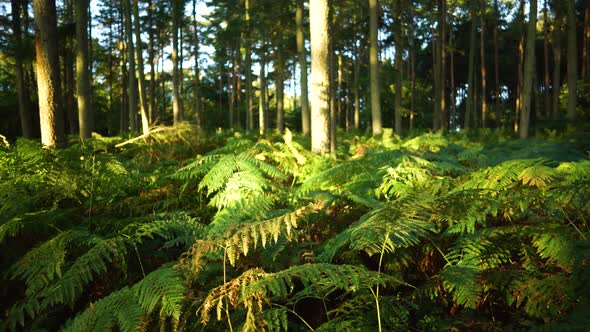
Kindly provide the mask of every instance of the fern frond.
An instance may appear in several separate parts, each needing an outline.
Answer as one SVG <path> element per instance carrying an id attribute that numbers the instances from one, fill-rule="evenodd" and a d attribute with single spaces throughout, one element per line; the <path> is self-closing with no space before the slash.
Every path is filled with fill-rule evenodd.
<path id="1" fill-rule="evenodd" d="M 479 282 L 479 278 L 480 270 L 477 266 L 465 264 L 458 264 L 444 268 L 438 275 L 442 282 L 445 289 L 446 290 L 452 293 L 454 301 L 469 308 L 475 308 L 480 298 L 482 292 L 482 288 Z"/>
<path id="2" fill-rule="evenodd" d="M 173 267 L 163 267 L 152 272 L 131 288 L 136 296 L 141 307 L 149 314 L 158 306 L 160 306 L 160 316 L 172 317 L 177 320 L 181 316 L 182 302 L 184 301 L 186 288 L 184 284 L 185 282 L 180 273 Z"/>

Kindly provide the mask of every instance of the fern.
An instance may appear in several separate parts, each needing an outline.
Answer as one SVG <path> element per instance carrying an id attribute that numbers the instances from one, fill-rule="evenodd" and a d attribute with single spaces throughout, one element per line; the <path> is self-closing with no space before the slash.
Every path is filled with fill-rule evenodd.
<path id="1" fill-rule="evenodd" d="M 441 280 L 445 290 L 452 293 L 454 301 L 469 308 L 475 308 L 480 298 L 482 292 L 482 288 L 480 284 L 479 277 L 480 270 L 477 266 L 465 264 L 456 264 L 458 265 L 449 266 L 442 270 L 438 275 Z"/>

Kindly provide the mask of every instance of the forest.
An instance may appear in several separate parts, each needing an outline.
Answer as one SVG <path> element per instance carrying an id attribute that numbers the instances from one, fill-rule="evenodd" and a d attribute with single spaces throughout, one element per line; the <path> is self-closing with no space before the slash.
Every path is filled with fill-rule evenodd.
<path id="1" fill-rule="evenodd" d="M 0 331 L 588 331 L 590 324 L 590 0 L 165 0 L 92 1 L 88 0 L 0 0 Z"/>

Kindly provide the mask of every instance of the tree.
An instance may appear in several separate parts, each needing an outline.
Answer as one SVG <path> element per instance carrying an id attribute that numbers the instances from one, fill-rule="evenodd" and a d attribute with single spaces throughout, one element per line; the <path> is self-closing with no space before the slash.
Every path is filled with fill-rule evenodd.
<path id="1" fill-rule="evenodd" d="M 130 0 L 133 1 L 132 5 L 134 25 L 134 30 L 136 39 L 136 43 L 135 47 L 138 77 L 138 85 L 139 99 L 140 113 L 142 125 L 142 133 L 145 135 L 149 133 L 149 126 L 150 126 L 148 114 L 148 103 L 146 91 L 146 87 L 143 56 L 140 21 L 138 0 Z"/>
<path id="2" fill-rule="evenodd" d="M 527 31 L 527 35 L 525 57 L 524 70 L 523 93 L 523 107 L 520 116 L 520 123 L 519 130 L 521 138 L 527 138 L 528 136 L 531 110 L 532 106 L 533 80 L 535 73 L 535 50 L 536 28 L 537 6 L 537 0 L 531 0 L 530 2 L 529 19 Z"/>
<path id="3" fill-rule="evenodd" d="M 197 20 L 196 9 L 196 0 L 193 0 L 193 13 L 194 45 L 194 52 L 195 64 L 194 68 L 193 89 L 193 111 L 195 115 L 196 119 L 196 123 L 197 127 L 201 127 L 201 112 L 200 101 L 201 97 L 200 86 L 199 52 L 200 47 L 199 30 L 199 25 Z"/>
<path id="4" fill-rule="evenodd" d="M 183 112 L 180 85 L 179 53 L 179 30 L 184 7 L 183 0 L 172 0 L 172 16 L 173 20 L 172 48 L 173 80 L 172 84 L 173 96 L 173 117 L 174 125 L 177 125 L 181 121 L 183 121 Z"/>
<path id="5" fill-rule="evenodd" d="M 91 95 L 90 70 L 89 67 L 88 41 L 88 8 L 89 4 L 88 0 L 76 0 L 74 9 L 76 17 L 76 73 L 79 131 L 80 139 L 84 140 L 91 137 L 93 128 L 93 119 Z"/>
<path id="6" fill-rule="evenodd" d="M 60 84 L 59 61 L 57 47 L 57 26 L 55 0 L 34 0 L 33 2 L 35 21 L 35 40 L 37 71 L 37 80 L 41 134 L 41 141 L 43 145 L 51 147 L 62 147 L 65 143 L 63 116 L 61 106 L 59 102 L 60 96 Z"/>
<path id="7" fill-rule="evenodd" d="M 575 0 L 567 0 L 567 41 L 568 45 L 567 52 L 567 69 L 568 91 L 568 101 L 567 116 L 569 123 L 574 123 L 576 116 L 577 92 L 577 81 L 578 59 L 577 50 L 576 23 Z"/>
<path id="8" fill-rule="evenodd" d="M 330 132 L 329 95 L 330 91 L 329 82 L 329 60 L 328 54 L 330 37 L 328 28 L 329 26 L 329 11 L 328 0 L 310 0 L 310 12 L 311 58 L 311 128 L 312 152 L 326 153 L 330 153 Z"/>
<path id="9" fill-rule="evenodd" d="M 302 134 L 309 137 L 310 131 L 310 119 L 308 93 L 307 62 L 303 22 L 304 12 L 303 0 L 297 0 L 296 17 L 296 38 L 298 58 L 301 79 L 300 80 L 300 92 L 302 121 Z"/>
<path id="10" fill-rule="evenodd" d="M 403 66 L 402 55 L 403 51 L 402 40 L 402 29 L 403 25 L 402 18 L 403 17 L 402 13 L 401 0 L 393 0 L 392 5 L 392 12 L 395 16 L 395 22 L 394 41 L 396 49 L 395 50 L 395 64 L 396 68 L 395 85 L 395 106 L 394 121 L 396 134 L 401 136 L 402 132 L 402 80 Z"/>
<path id="11" fill-rule="evenodd" d="M 369 50 L 370 70 L 370 81 L 371 101 L 372 129 L 373 135 L 380 135 L 382 132 L 381 105 L 380 94 L 379 67 L 379 61 L 378 54 L 379 50 L 378 41 L 378 0 L 369 0 L 369 42 L 370 46 Z"/>
<path id="12" fill-rule="evenodd" d="M 137 133 L 138 90 L 136 72 L 135 51 L 135 47 L 133 39 L 133 31 L 132 14 L 130 6 L 130 0 L 124 0 L 123 5 L 125 13 L 125 30 L 127 43 L 128 81 L 128 110 L 130 129 L 132 134 Z"/>
<path id="13" fill-rule="evenodd" d="M 22 52 L 23 45 L 22 44 L 21 11 L 21 0 L 11 0 L 12 26 L 14 42 L 15 69 L 16 89 L 17 89 L 19 113 L 22 133 L 23 137 L 30 139 L 33 137 L 32 122 L 30 111 L 30 102 L 27 93 L 24 70 Z"/>
<path id="14" fill-rule="evenodd" d="M 482 89 L 481 93 L 482 113 L 482 127 L 485 128 L 487 127 L 487 119 L 488 115 L 487 104 L 487 91 L 486 86 L 487 84 L 485 60 L 485 24 L 486 4 L 486 0 L 481 0 L 481 6 L 480 37 L 480 58 L 481 80 L 481 85 Z"/>
<path id="15" fill-rule="evenodd" d="M 469 129 L 476 126 L 475 117 L 476 112 L 475 95 L 475 54 L 476 32 L 477 21 L 476 8 L 476 2 L 471 0 L 470 5 L 471 29 L 470 28 L 469 43 L 468 68 L 468 87 L 465 117 L 465 128 Z"/>

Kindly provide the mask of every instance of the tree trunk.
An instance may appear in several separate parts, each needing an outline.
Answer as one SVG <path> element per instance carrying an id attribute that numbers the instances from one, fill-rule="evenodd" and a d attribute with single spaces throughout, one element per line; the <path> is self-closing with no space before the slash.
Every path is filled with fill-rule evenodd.
<path id="1" fill-rule="evenodd" d="M 60 88 L 60 81 L 59 62 L 57 46 L 57 26 L 55 0 L 34 0 L 33 4 L 35 20 L 35 40 L 37 71 L 37 79 L 41 136 L 41 141 L 43 145 L 51 147 L 60 147 L 65 145 L 64 126 L 62 111 L 60 107 L 59 100 L 61 95 Z"/>
<path id="2" fill-rule="evenodd" d="M 132 9 L 133 11 L 135 36 L 136 36 L 137 45 L 135 45 L 138 76 L 138 86 L 140 107 L 140 111 L 142 126 L 142 131 L 144 135 L 148 134 L 150 124 L 148 114 L 148 102 L 146 92 L 146 87 L 144 69 L 143 54 L 141 42 L 141 30 L 139 13 L 138 0 L 133 0 L 133 5 Z"/>
<path id="3" fill-rule="evenodd" d="M 543 26 L 544 48 L 544 111 L 543 118 L 549 118 L 551 113 L 550 108 L 551 104 L 550 99 L 550 87 L 549 52 L 549 33 L 548 10 L 548 1 L 544 0 L 543 17 L 544 22 Z"/>
<path id="4" fill-rule="evenodd" d="M 475 115 L 476 111 L 475 84 L 475 52 L 477 19 L 476 10 L 476 2 L 472 1 L 470 4 L 471 8 L 470 9 L 471 24 L 468 60 L 468 92 L 466 104 L 465 121 L 465 129 L 476 128 Z"/>
<path id="5" fill-rule="evenodd" d="M 176 127 L 183 119 L 183 112 L 181 104 L 180 83 L 179 56 L 179 38 L 180 18 L 183 13 L 180 2 L 183 0 L 172 0 L 173 30 L 172 42 L 173 46 L 172 51 L 173 73 L 173 80 L 172 84 L 173 94 L 173 120 Z"/>
<path id="6" fill-rule="evenodd" d="M 76 23 L 76 72 L 77 94 L 78 113 L 80 137 L 82 141 L 92 136 L 93 122 L 93 118 L 92 105 L 90 91 L 91 87 L 90 80 L 89 66 L 88 45 L 88 8 L 89 4 L 88 0 L 74 0 L 75 7 Z"/>
<path id="7" fill-rule="evenodd" d="M 561 12 L 557 7 L 553 33 L 553 49 L 554 63 L 553 67 L 552 90 L 552 120 L 559 120 L 560 108 L 560 99 L 559 101 L 561 86 L 561 69 L 562 51 L 561 47 L 562 33 L 563 22 Z"/>
<path id="8" fill-rule="evenodd" d="M 67 121 L 67 132 L 72 135 L 78 133 L 78 129 L 79 125 L 78 121 L 78 117 L 76 113 L 75 100 L 75 95 L 76 83 L 74 79 L 75 41 L 75 37 L 70 32 L 63 35 L 63 47 L 62 51 L 63 63 L 63 69 L 62 90 L 64 106 L 64 111 Z M 67 0 L 65 3 L 65 20 L 70 23 L 75 23 L 74 10 L 74 0 Z"/>
<path id="9" fill-rule="evenodd" d="M 151 124 L 155 122 L 156 116 L 155 117 L 156 109 L 156 71 L 155 69 L 157 60 L 155 52 L 155 43 L 154 22 L 154 18 L 156 14 L 154 8 L 155 6 L 152 0 L 148 0 L 148 9 L 149 29 L 148 33 L 149 37 L 148 44 L 149 51 L 148 51 L 150 63 L 150 72 L 149 93 L 148 118 L 148 122 Z"/>
<path id="10" fill-rule="evenodd" d="M 33 138 L 32 120 L 30 112 L 30 102 L 27 94 L 23 63 L 22 47 L 22 31 L 20 15 L 21 15 L 20 4 L 20 0 L 11 0 L 12 26 L 15 51 L 15 75 L 18 100 L 19 113 L 22 133 L 23 137 L 29 139 Z"/>
<path id="11" fill-rule="evenodd" d="M 275 71 L 276 75 L 276 94 L 277 116 L 276 121 L 277 131 L 282 134 L 284 131 L 284 91 L 285 69 L 283 53 L 279 46 L 276 52 L 277 52 L 276 67 Z"/>
<path id="12" fill-rule="evenodd" d="M 529 19 L 527 33 L 526 50 L 525 57 L 523 91 L 523 106 L 520 119 L 520 138 L 528 138 L 529 127 L 532 105 L 531 101 L 533 92 L 533 80 L 535 72 L 535 51 L 536 29 L 537 5 L 537 0 L 531 0 L 530 3 Z"/>
<path id="13" fill-rule="evenodd" d="M 250 21 L 250 0 L 245 0 L 245 23 L 246 27 L 245 40 L 245 71 L 246 85 L 245 89 L 246 91 L 247 123 L 247 130 L 254 130 L 254 123 L 253 94 L 252 84 L 251 61 L 251 29 L 252 29 Z"/>
<path id="14" fill-rule="evenodd" d="M 494 51 L 494 73 L 495 79 L 494 98 L 495 120 L 497 129 L 501 127 L 501 123 L 500 96 L 500 73 L 499 69 L 500 65 L 499 60 L 498 35 L 498 20 L 500 16 L 498 5 L 498 1 L 494 0 L 494 29 L 493 33 Z"/>
<path id="15" fill-rule="evenodd" d="M 582 79 L 588 78 L 590 71 L 590 0 L 585 0 L 585 10 L 584 19 L 583 36 L 582 65 Z"/>
<path id="16" fill-rule="evenodd" d="M 354 106 L 354 110 L 353 121 L 354 129 L 358 131 L 360 127 L 360 74 L 361 52 L 361 47 L 357 46 L 357 44 L 361 44 L 363 41 L 359 40 L 358 21 L 358 17 L 359 15 L 355 15 L 354 18 L 355 22 L 354 41 L 354 53 L 353 84 Z"/>
<path id="17" fill-rule="evenodd" d="M 259 83 L 259 132 L 262 136 L 267 128 L 266 117 L 267 108 L 266 101 L 266 42 L 263 35 L 261 49 L 260 60 Z"/>
<path id="18" fill-rule="evenodd" d="M 402 81 L 403 66 L 402 55 L 403 51 L 402 38 L 402 28 L 403 24 L 402 19 L 402 7 L 399 0 L 394 0 L 392 3 L 392 12 L 395 16 L 395 29 L 394 33 L 395 55 L 395 65 L 396 69 L 395 78 L 394 120 L 395 129 L 395 133 L 400 136 L 402 135 Z"/>
<path id="19" fill-rule="evenodd" d="M 454 18 L 451 16 L 449 33 L 450 61 L 449 65 L 450 69 L 450 99 L 449 103 L 450 107 L 449 116 L 449 127 L 453 130 L 457 129 L 456 120 L 457 116 L 456 111 L 456 94 L 455 71 L 454 73 L 455 64 L 454 56 L 455 50 L 455 39 L 453 31 Z M 453 13 L 455 9 L 451 8 L 448 13 Z M 451 3 L 454 8 L 455 4 Z"/>
<path id="20" fill-rule="evenodd" d="M 519 10 L 520 24 L 520 37 L 518 45 L 518 59 L 517 78 L 515 114 L 514 129 L 515 133 L 519 133 L 519 126 L 523 104 L 523 79 L 524 57 L 524 23 L 525 19 L 524 12 L 524 0 L 520 0 Z"/>
<path id="21" fill-rule="evenodd" d="M 128 96 L 126 92 L 128 89 L 127 82 L 128 84 L 128 74 L 126 66 L 126 62 L 127 46 L 124 41 L 126 37 L 124 25 L 125 15 L 121 15 L 119 22 L 119 44 L 121 45 L 119 49 L 120 53 L 120 60 L 119 67 L 120 65 L 121 86 L 121 94 L 120 123 L 120 133 L 127 133 L 129 129 L 129 117 Z M 124 12 L 120 6 L 119 10 L 122 14 Z M 121 7 L 122 5 L 120 2 L 119 4 Z"/>
<path id="22" fill-rule="evenodd" d="M 568 88 L 568 101 L 567 118 L 571 125 L 574 123 L 576 118 L 577 90 L 577 73 L 578 67 L 576 26 L 575 0 L 567 0 L 567 36 L 568 45 L 567 54 L 567 66 Z"/>
<path id="23" fill-rule="evenodd" d="M 303 136 L 309 136 L 311 127 L 310 120 L 308 92 L 307 63 L 307 58 L 305 46 L 305 39 L 303 23 L 304 11 L 304 7 L 303 0 L 297 0 L 296 19 L 296 36 L 298 59 L 300 68 L 301 84 L 301 97 L 302 130 Z"/>
<path id="24" fill-rule="evenodd" d="M 485 50 L 485 24 L 486 4 L 486 0 L 481 0 L 481 11 L 480 34 L 480 55 L 481 77 L 481 85 L 482 89 L 481 93 L 482 97 L 482 127 L 487 129 L 487 119 L 488 115 L 487 104 L 487 91 L 486 87 L 487 81 L 486 75 Z"/>
<path id="25" fill-rule="evenodd" d="M 310 15 L 311 55 L 311 131 L 312 151 L 318 153 L 330 153 L 330 140 L 329 131 L 330 125 L 329 106 L 328 102 L 329 98 L 329 66 L 328 59 L 329 39 L 330 39 L 328 27 L 329 22 L 328 13 L 329 9 L 328 4 L 328 0 L 310 0 Z"/>
<path id="26" fill-rule="evenodd" d="M 441 0 L 439 9 L 440 11 L 440 64 L 440 77 L 439 75 L 440 93 L 439 91 L 440 99 L 439 115 L 440 119 L 439 122 L 441 130 L 448 130 L 448 118 L 446 102 L 446 66 L 447 68 L 446 59 L 446 16 L 447 12 L 446 7 L 446 0 Z"/>
<path id="27" fill-rule="evenodd" d="M 370 25 L 369 38 L 370 78 L 371 102 L 372 126 L 372 131 L 373 135 L 380 135 L 382 131 L 381 107 L 380 100 L 379 60 L 378 55 L 379 50 L 378 41 L 378 0 L 369 0 L 369 21 Z"/>
<path id="28" fill-rule="evenodd" d="M 414 36 L 414 32 L 415 24 L 413 19 L 410 19 L 409 36 L 409 46 L 410 48 L 409 53 L 411 65 L 410 66 L 411 85 L 410 100 L 410 104 L 409 129 L 412 130 L 414 126 L 415 110 L 416 71 L 416 57 Z M 414 6 L 410 5 L 410 17 L 414 18 Z"/>
<path id="29" fill-rule="evenodd" d="M 193 111 L 195 115 L 196 124 L 199 129 L 202 125 L 201 120 L 200 95 L 200 85 L 199 54 L 200 44 L 198 23 L 197 19 L 196 10 L 196 0 L 193 0 L 193 8 L 194 38 L 195 42 L 194 47 L 194 52 L 195 64 L 194 68 L 193 91 Z"/>
<path id="30" fill-rule="evenodd" d="M 124 0 L 123 3 L 125 11 L 125 19 L 127 43 L 128 78 L 128 95 L 129 117 L 130 128 L 133 135 L 137 133 L 138 91 L 136 74 L 135 51 L 133 39 L 132 15 L 129 0 Z"/>

